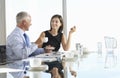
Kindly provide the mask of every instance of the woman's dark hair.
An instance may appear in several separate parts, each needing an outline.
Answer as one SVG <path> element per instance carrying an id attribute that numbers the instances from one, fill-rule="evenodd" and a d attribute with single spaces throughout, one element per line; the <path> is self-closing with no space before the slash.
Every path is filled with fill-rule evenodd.
<path id="1" fill-rule="evenodd" d="M 51 22 L 53 18 L 58 18 L 60 21 L 61 25 L 58 31 L 58 33 L 62 32 L 63 30 L 63 19 L 61 15 L 57 14 L 55 15 L 53 15 L 50 21 L 50 30 L 52 30 Z"/>

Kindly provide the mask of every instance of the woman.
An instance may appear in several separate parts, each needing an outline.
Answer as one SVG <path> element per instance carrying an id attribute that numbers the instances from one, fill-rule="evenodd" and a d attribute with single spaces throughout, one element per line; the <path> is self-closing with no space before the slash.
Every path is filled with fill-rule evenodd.
<path id="1" fill-rule="evenodd" d="M 61 43 L 62 45 L 62 46 L 65 51 L 69 50 L 70 46 L 71 37 L 72 33 L 76 31 L 76 27 L 75 26 L 71 28 L 69 32 L 68 39 L 66 39 L 65 35 L 61 32 L 63 32 L 63 28 L 64 24 L 63 23 L 63 19 L 61 15 L 55 14 L 57 15 L 52 16 L 51 20 L 50 21 L 50 30 L 45 31 L 41 33 L 40 37 L 37 39 L 36 43 L 40 44 L 39 47 L 42 48 L 40 47 L 44 48 L 48 48 L 46 52 L 48 52 L 55 51 L 55 52 L 59 51 L 60 47 Z M 63 67 L 63 63 L 59 61 L 54 61 L 52 62 L 45 62 L 45 65 L 46 63 L 49 67 L 48 73 L 49 72 L 51 72 L 52 78 L 63 78 L 63 74 L 62 71 Z M 72 72 L 71 74 L 73 74 Z M 48 40 L 45 40 L 46 39 Z"/>

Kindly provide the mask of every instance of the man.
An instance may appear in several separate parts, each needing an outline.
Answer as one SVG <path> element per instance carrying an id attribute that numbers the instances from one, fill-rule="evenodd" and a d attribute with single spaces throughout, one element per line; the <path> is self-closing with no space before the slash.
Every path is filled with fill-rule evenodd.
<path id="1" fill-rule="evenodd" d="M 26 63 L 27 62 L 23 61 L 22 60 L 27 58 L 32 55 L 41 54 L 39 53 L 44 53 L 44 49 L 42 48 L 38 48 L 38 45 L 40 44 L 33 43 L 35 44 L 31 43 L 30 42 L 28 37 L 25 33 L 25 31 L 28 31 L 30 26 L 31 26 L 31 16 L 26 12 L 19 12 L 16 17 L 16 21 L 17 25 L 15 29 L 13 31 L 7 38 L 6 51 L 7 49 L 6 53 L 7 59 L 8 62 L 12 62 L 13 63 L 9 63 L 8 66 L 11 68 L 21 69 L 24 70 L 25 68 Z M 26 77 L 24 72 L 15 72 L 17 73 L 13 72 L 15 73 L 11 73 L 14 78 L 28 78 Z"/>

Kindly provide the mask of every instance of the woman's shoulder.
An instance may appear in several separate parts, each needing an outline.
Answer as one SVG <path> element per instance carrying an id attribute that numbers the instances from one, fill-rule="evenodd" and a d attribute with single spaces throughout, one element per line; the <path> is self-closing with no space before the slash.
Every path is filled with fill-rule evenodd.
<path id="1" fill-rule="evenodd" d="M 45 36 L 49 36 L 50 34 L 49 30 L 44 31 L 42 32 Z"/>
<path id="2" fill-rule="evenodd" d="M 42 32 L 44 33 L 49 33 L 49 30 L 45 30 L 45 31 Z"/>

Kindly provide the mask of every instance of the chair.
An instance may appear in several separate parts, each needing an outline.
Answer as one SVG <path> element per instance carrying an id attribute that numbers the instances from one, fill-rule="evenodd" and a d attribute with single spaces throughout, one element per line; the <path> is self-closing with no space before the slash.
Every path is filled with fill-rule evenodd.
<path id="1" fill-rule="evenodd" d="M 111 65 L 109 66 L 114 65 L 115 65 L 117 60 L 117 57 L 114 53 L 114 51 L 117 47 L 117 41 L 114 37 L 106 36 L 104 38 L 106 51 L 107 52 L 105 58 L 105 68 L 108 61 L 109 61 L 108 65 Z M 112 63 L 110 62 L 112 59 Z M 109 58 L 109 59 L 108 60 L 108 58 Z M 111 59 L 111 60 L 110 61 L 110 59 Z"/>

